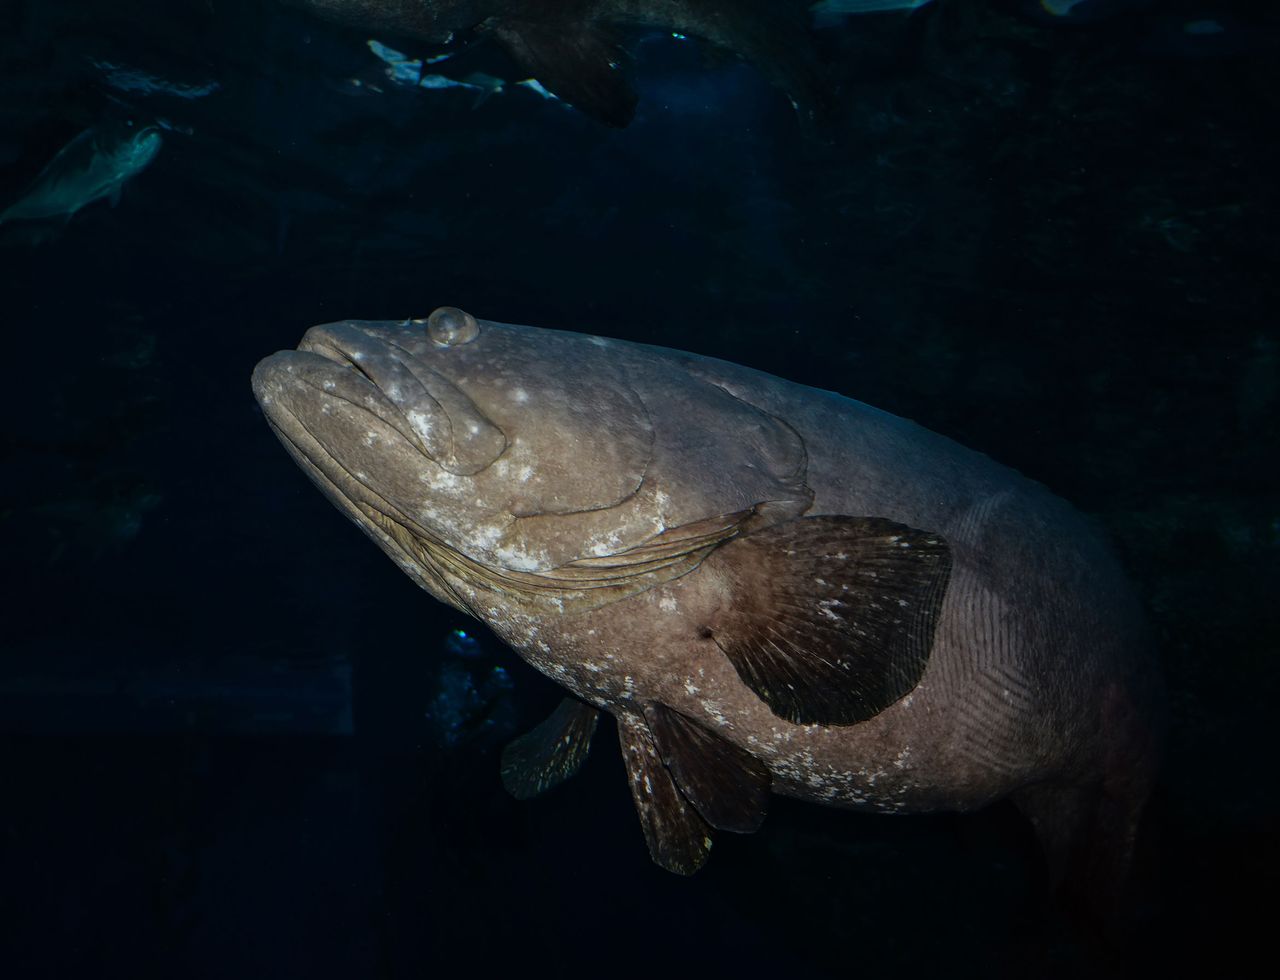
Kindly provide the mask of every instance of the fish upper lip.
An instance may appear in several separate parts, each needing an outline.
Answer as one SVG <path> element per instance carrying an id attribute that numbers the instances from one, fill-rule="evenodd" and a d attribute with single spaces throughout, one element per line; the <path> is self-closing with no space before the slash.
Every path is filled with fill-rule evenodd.
<path id="1" fill-rule="evenodd" d="M 361 321 L 341 321 L 309 328 L 292 354 L 296 358 L 313 358 L 331 366 L 327 372 L 312 360 L 310 369 L 297 372 L 296 381 L 321 389 L 326 396 L 350 400 L 401 434 L 424 456 L 451 474 L 470 476 L 490 466 L 507 448 L 506 436 L 464 391 L 393 332 L 368 330 Z M 377 392 L 374 399 L 364 385 Z"/>
<path id="2" fill-rule="evenodd" d="M 260 361 L 253 372 L 253 388 L 268 417 L 282 412 L 294 417 L 294 424 L 306 428 L 306 422 L 287 401 L 277 406 L 280 400 L 277 393 L 283 394 L 289 385 L 308 388 L 327 399 L 343 401 L 362 412 L 369 413 L 394 430 L 426 458 L 434 458 L 428 447 L 398 405 L 367 371 L 338 347 L 326 345 L 319 349 L 309 343 L 306 348 L 281 351 Z M 355 391 L 343 391 L 343 382 L 361 386 Z M 329 377 L 315 375 L 317 367 L 324 369 Z M 296 371 L 286 366 L 291 364 L 305 369 Z M 359 398 L 358 394 L 366 394 L 369 398 Z"/>
<path id="3" fill-rule="evenodd" d="M 381 399 L 394 409 L 399 423 L 383 419 L 400 430 L 435 463 L 455 475 L 472 475 L 488 467 L 507 449 L 506 436 L 470 396 L 436 365 L 430 352 L 424 355 L 393 330 L 369 330 L 359 321 L 344 321 L 310 328 L 297 347 L 301 353 L 313 353 L 358 374 L 378 391 Z"/>
<path id="4" fill-rule="evenodd" d="M 335 364 L 373 389 L 384 412 L 375 412 L 383 421 L 394 428 L 428 458 L 439 463 L 445 455 L 452 440 L 451 421 L 444 409 L 399 357 L 395 344 L 350 325 L 341 323 L 310 328 L 298 344 L 297 353 L 315 355 Z M 368 357 L 382 363 L 383 371 L 372 370 L 364 363 Z M 350 333 L 349 343 L 344 345 L 342 333 Z M 333 391 L 325 390 L 326 396 L 341 397 Z M 360 405 L 361 409 L 370 410 L 370 406 Z"/>

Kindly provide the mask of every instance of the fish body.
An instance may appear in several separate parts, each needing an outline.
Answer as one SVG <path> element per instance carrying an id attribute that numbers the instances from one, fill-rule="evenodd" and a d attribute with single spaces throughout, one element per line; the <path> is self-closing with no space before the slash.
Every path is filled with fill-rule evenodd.
<path id="1" fill-rule="evenodd" d="M 527 661 L 566 688 L 572 697 L 545 725 L 512 744 L 504 758 L 504 780 L 516 796 L 532 796 L 576 769 L 599 710 L 616 718 L 637 809 L 654 859 L 673 871 L 688 873 L 704 862 L 715 829 L 749 831 L 761 826 L 770 792 L 831 805 L 893 813 L 972 809 L 1012 796 L 1037 826 L 1056 875 L 1065 872 L 1088 840 L 1092 879 L 1119 880 L 1156 761 L 1160 694 L 1136 601 L 1116 563 L 1086 520 L 1044 488 L 940 435 L 851 399 L 714 359 L 598 337 L 486 322 L 447 307 L 428 318 L 399 324 L 349 321 L 312 328 L 297 348 L 264 359 L 254 372 L 254 390 L 274 431 L 317 485 L 429 593 L 485 622 Z"/>
<path id="2" fill-rule="evenodd" d="M 809 35 L 809 4 L 795 0 L 287 0 L 330 20 L 374 33 L 385 32 L 434 44 L 448 44 L 471 38 L 491 39 L 505 49 L 521 69 L 555 95 L 607 125 L 624 126 L 632 120 L 638 99 L 625 70 L 629 60 L 620 33 L 630 29 L 652 29 L 701 38 L 752 63 L 787 94 L 805 121 L 817 120 L 825 111 L 826 83 Z"/>
<path id="3" fill-rule="evenodd" d="M 157 127 L 104 126 L 87 129 L 62 148 L 44 168 L 24 195 L 0 215 L 0 221 L 47 221 L 57 219 L 68 220 L 85 206 L 104 198 L 117 199 L 124 185 L 150 165 L 162 146 L 163 139 Z"/>

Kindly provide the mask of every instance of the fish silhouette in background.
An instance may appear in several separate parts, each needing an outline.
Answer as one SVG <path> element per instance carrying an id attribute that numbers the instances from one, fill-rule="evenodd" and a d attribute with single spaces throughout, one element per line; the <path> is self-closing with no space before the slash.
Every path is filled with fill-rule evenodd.
<path id="1" fill-rule="evenodd" d="M 686 875 L 705 863 L 715 830 L 752 832 L 762 825 L 771 793 L 885 813 L 972 810 L 1009 796 L 1035 825 L 1056 879 L 1070 877 L 1093 907 L 1121 895 L 1138 818 L 1153 779 L 1161 722 L 1161 688 L 1135 598 L 1113 558 L 1085 519 L 1041 486 L 918 425 L 849 399 L 707 357 L 598 337 L 480 321 L 452 307 L 400 323 L 345 321 L 311 328 L 296 350 L 278 352 L 256 366 L 252 385 L 272 429 L 313 482 L 413 579 L 436 598 L 485 622 L 523 657 L 572 694 L 544 724 L 507 746 L 503 782 L 516 797 L 531 797 L 571 776 L 586 754 L 600 711 L 615 717 L 636 809 L 655 862 Z"/>
<path id="2" fill-rule="evenodd" d="M 505 49 L 521 69 L 555 95 L 608 126 L 623 127 L 631 122 L 639 99 L 625 71 L 629 60 L 622 38 L 626 30 L 660 30 L 705 40 L 750 62 L 787 95 L 806 124 L 821 120 L 830 96 L 809 32 L 809 3 L 802 0 L 284 0 L 327 19 L 373 33 L 388 33 L 441 45 L 489 38 Z"/>
<path id="3" fill-rule="evenodd" d="M 42 223 L 47 226 L 67 223 L 81 209 L 98 200 L 109 199 L 114 206 L 119 200 L 124 185 L 148 167 L 162 148 L 163 138 L 158 127 L 124 122 L 103 124 L 87 129 L 63 147 L 41 171 L 27 191 L 13 204 L 0 214 L 0 223 L 11 222 Z"/>

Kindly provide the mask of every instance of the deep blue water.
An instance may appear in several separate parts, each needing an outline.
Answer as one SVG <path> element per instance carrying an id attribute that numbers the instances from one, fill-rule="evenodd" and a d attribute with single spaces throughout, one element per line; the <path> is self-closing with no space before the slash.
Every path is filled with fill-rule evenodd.
<path id="1" fill-rule="evenodd" d="M 164 148 L 113 205 L 98 200 L 55 229 L 0 223 L 6 394 L 0 420 L 0 526 L 5 618 L 0 674 L 0 976 L 418 977 L 445 970 L 721 971 L 973 976 L 1174 975 L 1204 963 L 1226 971 L 1266 938 L 1265 895 L 1280 884 L 1272 722 L 1280 685 L 1280 452 L 1279 16 L 1242 0 L 1093 1 L 1097 19 L 1075 24 L 1010 0 L 940 0 L 912 15 L 863 15 L 812 32 L 829 111 L 809 128 L 759 69 L 690 38 L 628 34 L 639 110 L 624 130 L 510 84 L 497 94 L 393 85 L 361 33 L 264 0 L 93 3 L 5 1 L 0 6 L 0 209 L 19 198 L 59 149 L 90 126 L 159 123 Z M 446 303 L 488 319 L 593 332 L 714 355 L 857 398 L 924 424 L 1044 482 L 1107 529 L 1146 606 L 1171 695 L 1168 755 L 1139 850 L 1140 897 L 1120 936 L 1098 937 L 1049 900 L 1031 830 L 1007 804 L 976 815 L 879 818 L 777 800 L 760 834 L 720 838 L 708 868 L 686 881 L 650 864 L 607 724 L 583 773 L 540 801 L 512 801 L 497 780 L 500 746 L 547 714 L 560 693 L 483 629 L 425 596 L 313 489 L 271 436 L 248 388 L 253 364 L 325 320 L 421 316 Z M 502 53 L 481 47 L 456 57 L 465 70 L 521 77 Z"/>

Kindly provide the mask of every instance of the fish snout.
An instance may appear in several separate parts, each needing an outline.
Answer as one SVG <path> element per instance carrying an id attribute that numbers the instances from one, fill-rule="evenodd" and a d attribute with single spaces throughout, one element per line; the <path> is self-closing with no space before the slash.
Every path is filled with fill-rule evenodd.
<path id="1" fill-rule="evenodd" d="M 369 329 L 356 322 L 345 321 L 310 328 L 299 343 L 298 351 L 319 356 L 339 367 L 348 379 L 356 378 L 375 389 L 384 401 L 394 408 L 421 451 L 444 469 L 456 475 L 472 475 L 492 464 L 505 449 L 508 441 L 500 428 L 484 415 L 468 395 L 430 365 L 432 351 L 418 341 L 418 334 L 403 327 L 398 331 L 381 326 Z"/>

